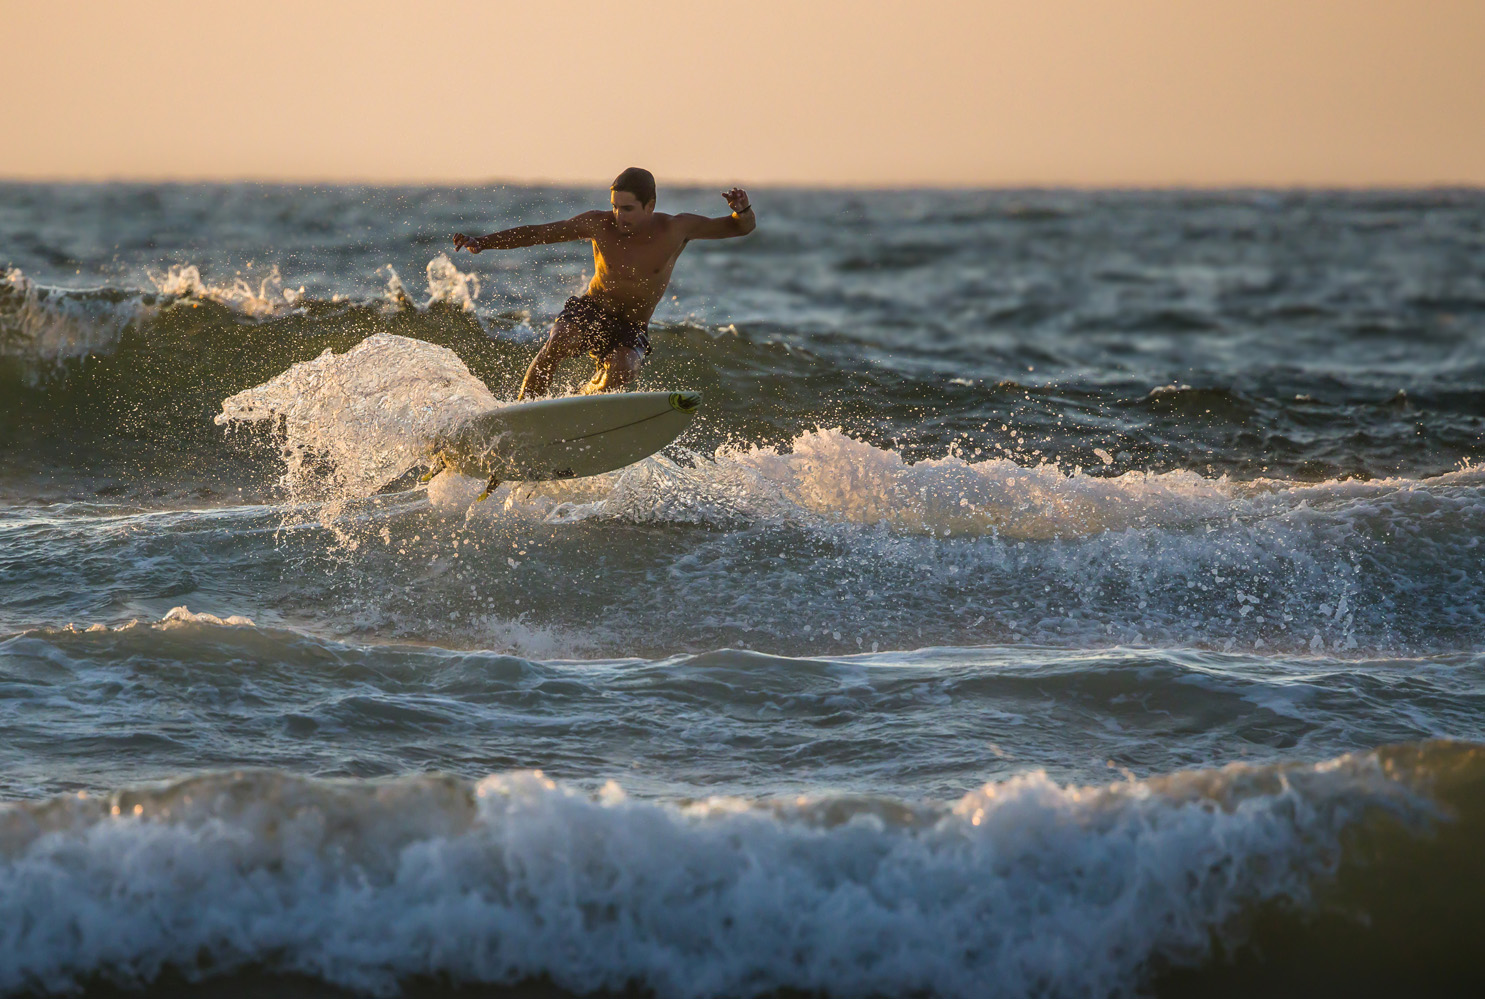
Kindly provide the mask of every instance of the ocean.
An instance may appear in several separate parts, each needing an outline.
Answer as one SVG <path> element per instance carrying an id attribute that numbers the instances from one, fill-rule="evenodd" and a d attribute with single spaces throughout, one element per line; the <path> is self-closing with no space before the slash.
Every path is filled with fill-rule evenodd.
<path id="1" fill-rule="evenodd" d="M 1455 995 L 1484 983 L 1473 938 L 1485 921 L 1485 417 L 1485 191 L 754 191 L 756 234 L 688 248 L 655 320 L 640 389 L 701 391 L 701 414 L 680 441 L 621 472 L 558 483 L 507 484 L 476 505 L 481 483 L 449 473 L 419 485 L 429 440 L 461 417 L 509 401 L 552 319 L 592 271 L 584 244 L 454 256 L 450 238 L 604 206 L 602 188 L 0 184 L 0 995 L 985 996 Z M 726 212 L 715 191 L 661 188 L 661 210 Z M 585 361 L 558 375 L 570 390 L 592 370 Z"/>

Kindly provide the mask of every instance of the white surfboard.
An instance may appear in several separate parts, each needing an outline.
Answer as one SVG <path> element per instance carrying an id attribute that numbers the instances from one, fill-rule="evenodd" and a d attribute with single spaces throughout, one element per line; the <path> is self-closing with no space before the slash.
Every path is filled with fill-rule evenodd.
<path id="1" fill-rule="evenodd" d="M 699 392 L 644 392 L 605 394 L 536 400 L 508 405 L 468 419 L 437 443 L 434 464 L 425 480 L 446 467 L 468 476 L 490 479 L 484 496 L 499 481 L 542 481 L 594 475 L 624 467 L 652 454 L 673 441 L 690 423 L 700 403 Z"/>

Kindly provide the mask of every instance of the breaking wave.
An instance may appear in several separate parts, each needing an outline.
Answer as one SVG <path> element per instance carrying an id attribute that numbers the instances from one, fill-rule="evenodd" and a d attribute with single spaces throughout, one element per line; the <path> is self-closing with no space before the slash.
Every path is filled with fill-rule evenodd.
<path id="1" fill-rule="evenodd" d="M 0 992 L 61 992 L 93 980 L 142 987 L 168 972 L 197 982 L 239 972 L 303 975 L 344 988 L 387 995 L 403 982 L 435 978 L 457 984 L 511 984 L 541 978 L 572 994 L 637 987 L 661 997 L 755 996 L 795 990 L 825 995 L 1098 996 L 1130 993 L 1173 969 L 1210 967 L 1242 946 L 1264 914 L 1317 913 L 1343 898 L 1345 932 L 1378 945 L 1394 898 L 1358 885 L 1391 885 L 1395 873 L 1422 865 L 1425 888 L 1476 911 L 1481 884 L 1444 876 L 1447 860 L 1481 832 L 1477 793 L 1485 770 L 1480 746 L 1433 742 L 1349 756 L 1318 765 L 1242 766 L 1092 787 L 1062 786 L 1035 772 L 988 785 L 947 803 L 819 795 L 773 800 L 718 798 L 671 804 L 633 799 L 612 783 L 590 796 L 529 771 L 496 775 L 475 783 L 430 775 L 385 782 L 321 781 L 268 771 L 210 774 L 160 785 L 0 805 Z"/>
<path id="2" fill-rule="evenodd" d="M 353 304 L 339 294 L 321 302 L 307 295 L 304 286 L 287 286 L 277 264 L 260 277 L 239 273 L 225 281 L 209 281 L 195 264 L 176 264 L 160 272 L 148 271 L 149 289 L 116 288 L 72 289 L 38 285 L 17 268 L 8 269 L 0 280 L 0 355 L 45 377 L 49 366 L 90 356 L 112 354 L 128 328 L 158 318 L 161 310 L 177 307 L 197 308 L 207 304 L 221 307 L 240 319 L 262 321 L 332 305 Z M 389 264 L 381 269 L 387 282 L 382 296 L 358 303 L 393 310 L 424 310 L 437 305 L 471 313 L 481 288 L 478 276 L 461 272 L 445 253 L 436 255 L 426 266 L 427 298 L 419 303 L 407 290 L 400 276 Z"/>

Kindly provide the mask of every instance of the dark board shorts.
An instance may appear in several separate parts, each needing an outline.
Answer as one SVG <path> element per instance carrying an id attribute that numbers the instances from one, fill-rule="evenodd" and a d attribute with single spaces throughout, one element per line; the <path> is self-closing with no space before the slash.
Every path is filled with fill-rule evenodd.
<path id="1" fill-rule="evenodd" d="M 582 347 L 591 355 L 601 360 L 618 347 L 640 350 L 647 356 L 651 352 L 646 323 L 631 320 L 619 314 L 599 300 L 587 295 L 570 297 L 558 318 L 582 332 Z"/>

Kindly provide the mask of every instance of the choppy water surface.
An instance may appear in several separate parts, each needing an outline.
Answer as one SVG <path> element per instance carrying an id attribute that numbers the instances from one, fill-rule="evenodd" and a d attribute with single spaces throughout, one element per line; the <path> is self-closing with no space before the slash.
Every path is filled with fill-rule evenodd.
<path id="1" fill-rule="evenodd" d="M 517 986 L 566 994 L 632 988 L 664 996 L 1245 994 L 1282 985 L 1312 994 L 1449 992 L 1472 976 L 1459 926 L 1479 925 L 1478 801 L 1485 761 L 1485 194 L 755 192 L 761 227 L 751 238 L 690 247 L 659 312 L 641 388 L 700 388 L 706 403 L 693 431 L 653 460 L 592 480 L 502 487 L 483 505 L 471 479 L 415 480 L 426 441 L 449 421 L 509 399 L 547 324 L 592 266 L 580 245 L 449 258 L 448 234 L 558 217 L 601 202 L 598 190 L 0 186 L 0 943 L 0 994 L 123 986 L 375 991 Z M 662 209 L 716 211 L 719 197 L 664 191 Z"/>

